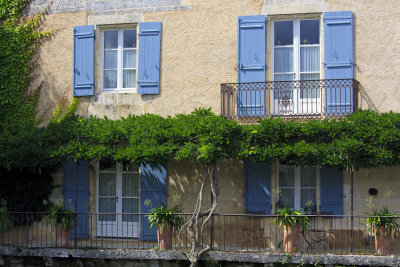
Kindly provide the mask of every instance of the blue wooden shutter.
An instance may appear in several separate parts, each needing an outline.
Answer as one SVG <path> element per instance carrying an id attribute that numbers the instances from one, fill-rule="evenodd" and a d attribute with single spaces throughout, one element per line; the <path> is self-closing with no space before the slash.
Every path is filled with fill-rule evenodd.
<path id="1" fill-rule="evenodd" d="M 270 165 L 266 163 L 254 163 L 249 161 L 245 161 L 245 214 L 270 214 L 271 212 L 271 180 Z"/>
<path id="2" fill-rule="evenodd" d="M 324 64 L 325 74 L 325 79 L 353 79 L 353 17 L 351 11 L 345 11 L 341 12 L 324 12 L 324 46 L 325 60 Z M 353 88 L 351 83 L 339 85 L 332 87 L 327 83 L 325 90 L 325 111 L 327 115 L 344 115 L 353 112 Z"/>
<path id="3" fill-rule="evenodd" d="M 94 39 L 95 41 L 94 25 L 87 25 L 85 26 L 75 26 L 74 29 L 73 56 L 73 96 L 89 96 L 94 95 L 94 63 L 94 50 L 95 46 Z"/>
<path id="4" fill-rule="evenodd" d="M 155 165 L 149 164 L 141 164 L 141 190 L 140 194 L 141 204 L 141 213 L 149 213 L 150 209 L 157 207 L 159 207 L 163 204 L 167 204 L 166 201 L 166 170 L 164 166 L 160 164 Z M 146 216 L 141 216 L 141 234 L 140 236 L 141 240 L 153 241 L 157 241 L 157 234 L 155 228 L 151 229 Z M 149 199 L 151 203 L 151 206 L 146 206 L 145 204 Z"/>
<path id="5" fill-rule="evenodd" d="M 137 92 L 140 94 L 159 94 L 160 86 L 160 66 L 161 44 L 161 22 L 143 22 L 139 24 L 139 48 L 138 67 L 138 71 Z"/>
<path id="6" fill-rule="evenodd" d="M 329 168 L 325 166 L 322 166 L 320 176 L 320 193 L 321 199 L 320 208 L 320 212 L 328 214 L 339 215 L 343 215 L 343 171 L 339 170 L 335 168 Z"/>
<path id="7" fill-rule="evenodd" d="M 89 170 L 87 161 L 79 161 L 78 166 L 77 206 L 78 219 L 77 232 L 77 238 L 81 239 L 85 239 L 89 237 L 89 214 L 88 216 L 89 208 Z M 67 208 L 71 207 L 75 208 L 75 192 L 76 170 L 76 165 L 73 161 L 69 161 L 64 163 L 64 176 L 63 189 L 64 203 Z M 75 238 L 75 233 L 73 228 L 71 231 L 71 238 Z"/>
<path id="8" fill-rule="evenodd" d="M 258 14 L 257 16 L 238 16 L 238 62 L 237 67 L 238 83 L 259 82 L 265 82 L 266 60 L 266 17 Z M 257 88 L 244 85 L 238 85 L 238 116 L 260 116 L 265 115 L 265 92 L 261 86 Z"/>

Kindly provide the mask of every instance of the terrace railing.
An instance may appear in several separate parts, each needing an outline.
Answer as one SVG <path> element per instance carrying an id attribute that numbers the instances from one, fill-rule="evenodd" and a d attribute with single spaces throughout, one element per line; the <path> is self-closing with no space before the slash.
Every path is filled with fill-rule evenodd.
<path id="1" fill-rule="evenodd" d="M 153 238 L 143 235 L 143 229 L 148 228 L 147 214 L 139 213 L 120 214 L 112 213 L 77 213 L 78 223 L 70 235 L 71 240 L 69 244 L 61 241 L 62 247 L 77 248 L 110 249 L 122 248 L 145 249 L 151 249 L 158 246 L 155 235 Z M 215 214 L 206 227 L 205 237 L 213 245 L 213 249 L 220 251 L 263 252 L 280 253 L 284 252 L 284 248 L 282 228 L 273 221 L 277 217 L 273 215 L 227 214 Z M 366 228 L 366 216 L 352 216 L 310 215 L 310 226 L 300 231 L 299 252 L 308 254 L 325 253 L 341 254 L 345 253 L 362 254 L 375 254 L 374 233 Z M 45 213 L 10 213 L 15 225 L 13 229 L 3 234 L 2 246 L 16 247 L 43 248 L 57 247 L 56 232 L 45 220 Z M 190 250 L 191 241 L 187 231 L 183 230 L 179 239 L 176 233 L 173 233 L 173 250 Z M 392 245 L 391 254 L 400 254 L 400 238 L 392 235 Z M 181 214 L 186 221 L 190 218 L 191 214 Z M 206 239 L 202 239 L 203 245 Z M 76 230 L 76 240 L 74 230 Z"/>
<path id="2" fill-rule="evenodd" d="M 227 83 L 221 84 L 221 114 L 223 117 L 245 123 L 257 122 L 260 118 L 276 117 L 291 118 L 313 118 L 342 117 L 352 113 L 358 109 L 359 95 L 359 83 L 353 79 L 328 79 L 324 80 L 315 80 L 262 82 L 240 83 Z"/>

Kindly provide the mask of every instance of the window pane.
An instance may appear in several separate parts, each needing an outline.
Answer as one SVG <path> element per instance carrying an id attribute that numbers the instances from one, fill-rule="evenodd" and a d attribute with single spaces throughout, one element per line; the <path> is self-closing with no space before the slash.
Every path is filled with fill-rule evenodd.
<path id="1" fill-rule="evenodd" d="M 106 88 L 116 88 L 117 86 L 117 71 L 115 70 L 107 70 L 105 71 L 104 72 L 104 78 L 103 87 Z"/>
<path id="2" fill-rule="evenodd" d="M 274 72 L 293 72 L 293 48 L 275 48 L 274 51 Z"/>
<path id="3" fill-rule="evenodd" d="M 122 196 L 125 197 L 125 196 L 130 197 L 138 197 L 139 195 L 138 190 L 139 192 L 139 174 L 137 173 L 123 173 L 122 180 Z"/>
<path id="4" fill-rule="evenodd" d="M 136 30 L 124 30 L 123 33 L 123 47 L 126 48 L 135 48 L 136 46 Z"/>
<path id="5" fill-rule="evenodd" d="M 319 44 L 319 20 L 304 20 L 300 21 L 300 43 L 303 44 Z"/>
<path id="6" fill-rule="evenodd" d="M 99 198 L 99 213 L 115 213 L 116 211 L 116 199 L 114 198 Z M 105 215 L 100 215 L 99 218 L 100 221 L 116 221 L 116 215 L 114 214 L 103 214 Z"/>
<path id="7" fill-rule="evenodd" d="M 99 167 L 100 171 L 105 171 L 103 170 L 112 171 L 116 171 L 116 163 L 113 161 L 102 161 L 99 163 Z"/>
<path id="8" fill-rule="evenodd" d="M 116 196 L 116 174 L 112 173 L 100 173 L 99 176 L 99 196 Z"/>
<path id="9" fill-rule="evenodd" d="M 319 86 L 317 87 L 314 85 L 311 89 L 309 83 L 305 82 L 303 83 L 301 83 L 300 94 L 300 98 L 320 98 L 320 93 L 321 89 Z M 300 79 L 303 80 L 318 80 L 321 78 L 320 77 L 319 73 L 316 73 L 312 74 L 300 74 Z"/>
<path id="10" fill-rule="evenodd" d="M 138 213 L 139 211 L 139 202 L 137 198 L 123 198 L 122 207 L 122 212 L 125 213 Z M 137 215 L 122 214 L 122 220 L 125 222 L 138 222 L 139 220 L 139 216 Z"/>
<path id="11" fill-rule="evenodd" d="M 295 168 L 294 167 L 284 166 L 280 166 L 279 171 L 279 187 L 294 187 L 294 172 Z"/>
<path id="12" fill-rule="evenodd" d="M 104 48 L 107 49 L 114 49 L 118 48 L 118 31 L 105 31 L 104 34 Z"/>
<path id="13" fill-rule="evenodd" d="M 126 68 L 136 68 L 136 50 L 124 50 L 123 53 L 123 67 Z"/>
<path id="14" fill-rule="evenodd" d="M 275 45 L 292 45 L 293 43 L 293 21 L 276 21 L 274 24 L 274 29 Z"/>
<path id="15" fill-rule="evenodd" d="M 307 202 L 310 201 L 312 201 L 314 204 L 315 206 L 316 200 L 316 189 L 301 189 L 301 206 L 299 207 L 303 208 L 305 207 Z"/>
<path id="16" fill-rule="evenodd" d="M 301 187 L 316 187 L 316 168 L 314 167 L 301 167 Z"/>
<path id="17" fill-rule="evenodd" d="M 320 70 L 320 48 L 318 47 L 301 47 L 300 50 L 300 71 L 303 72 L 319 72 Z"/>
<path id="18" fill-rule="evenodd" d="M 294 189 L 280 189 L 280 193 L 279 197 L 278 208 L 286 208 L 284 207 L 294 208 Z"/>
<path id="19" fill-rule="evenodd" d="M 118 58 L 117 57 L 117 51 L 112 50 L 110 51 L 104 51 L 104 69 L 116 69 L 117 67 Z"/>
<path id="20" fill-rule="evenodd" d="M 136 71 L 134 70 L 124 70 L 123 73 L 123 88 L 135 88 L 136 80 Z"/>
<path id="21" fill-rule="evenodd" d="M 130 172 L 138 172 L 139 169 L 138 165 L 134 164 L 129 164 L 129 163 L 127 164 L 125 163 L 122 168 L 123 172 L 129 171 Z"/>

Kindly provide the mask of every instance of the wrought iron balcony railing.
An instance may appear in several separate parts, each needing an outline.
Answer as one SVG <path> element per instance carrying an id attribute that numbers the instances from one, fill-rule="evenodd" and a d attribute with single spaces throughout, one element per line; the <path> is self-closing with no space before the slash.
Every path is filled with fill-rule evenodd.
<path id="1" fill-rule="evenodd" d="M 236 120 L 240 122 L 257 122 L 259 118 L 274 117 L 297 118 L 313 118 L 342 117 L 350 114 L 358 109 L 359 89 L 359 83 L 353 79 L 327 79 L 325 80 L 280 81 L 268 82 L 234 83 L 229 83 L 221 84 L 221 115 L 230 119 Z"/>

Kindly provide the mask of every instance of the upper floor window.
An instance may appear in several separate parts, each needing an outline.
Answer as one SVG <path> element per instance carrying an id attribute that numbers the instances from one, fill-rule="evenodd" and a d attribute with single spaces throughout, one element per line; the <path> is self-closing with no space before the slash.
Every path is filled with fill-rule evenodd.
<path id="1" fill-rule="evenodd" d="M 273 42 L 274 52 L 274 81 L 281 81 L 304 80 L 315 80 L 320 79 L 320 31 L 319 20 L 296 20 L 292 21 L 275 21 L 273 26 L 274 32 L 274 38 Z"/>
<path id="2" fill-rule="evenodd" d="M 104 30 L 102 33 L 102 49 L 103 53 L 102 58 L 102 87 L 103 91 L 131 91 L 136 89 L 137 65 L 137 30 L 130 28 L 132 29 L 108 30 Z"/>

